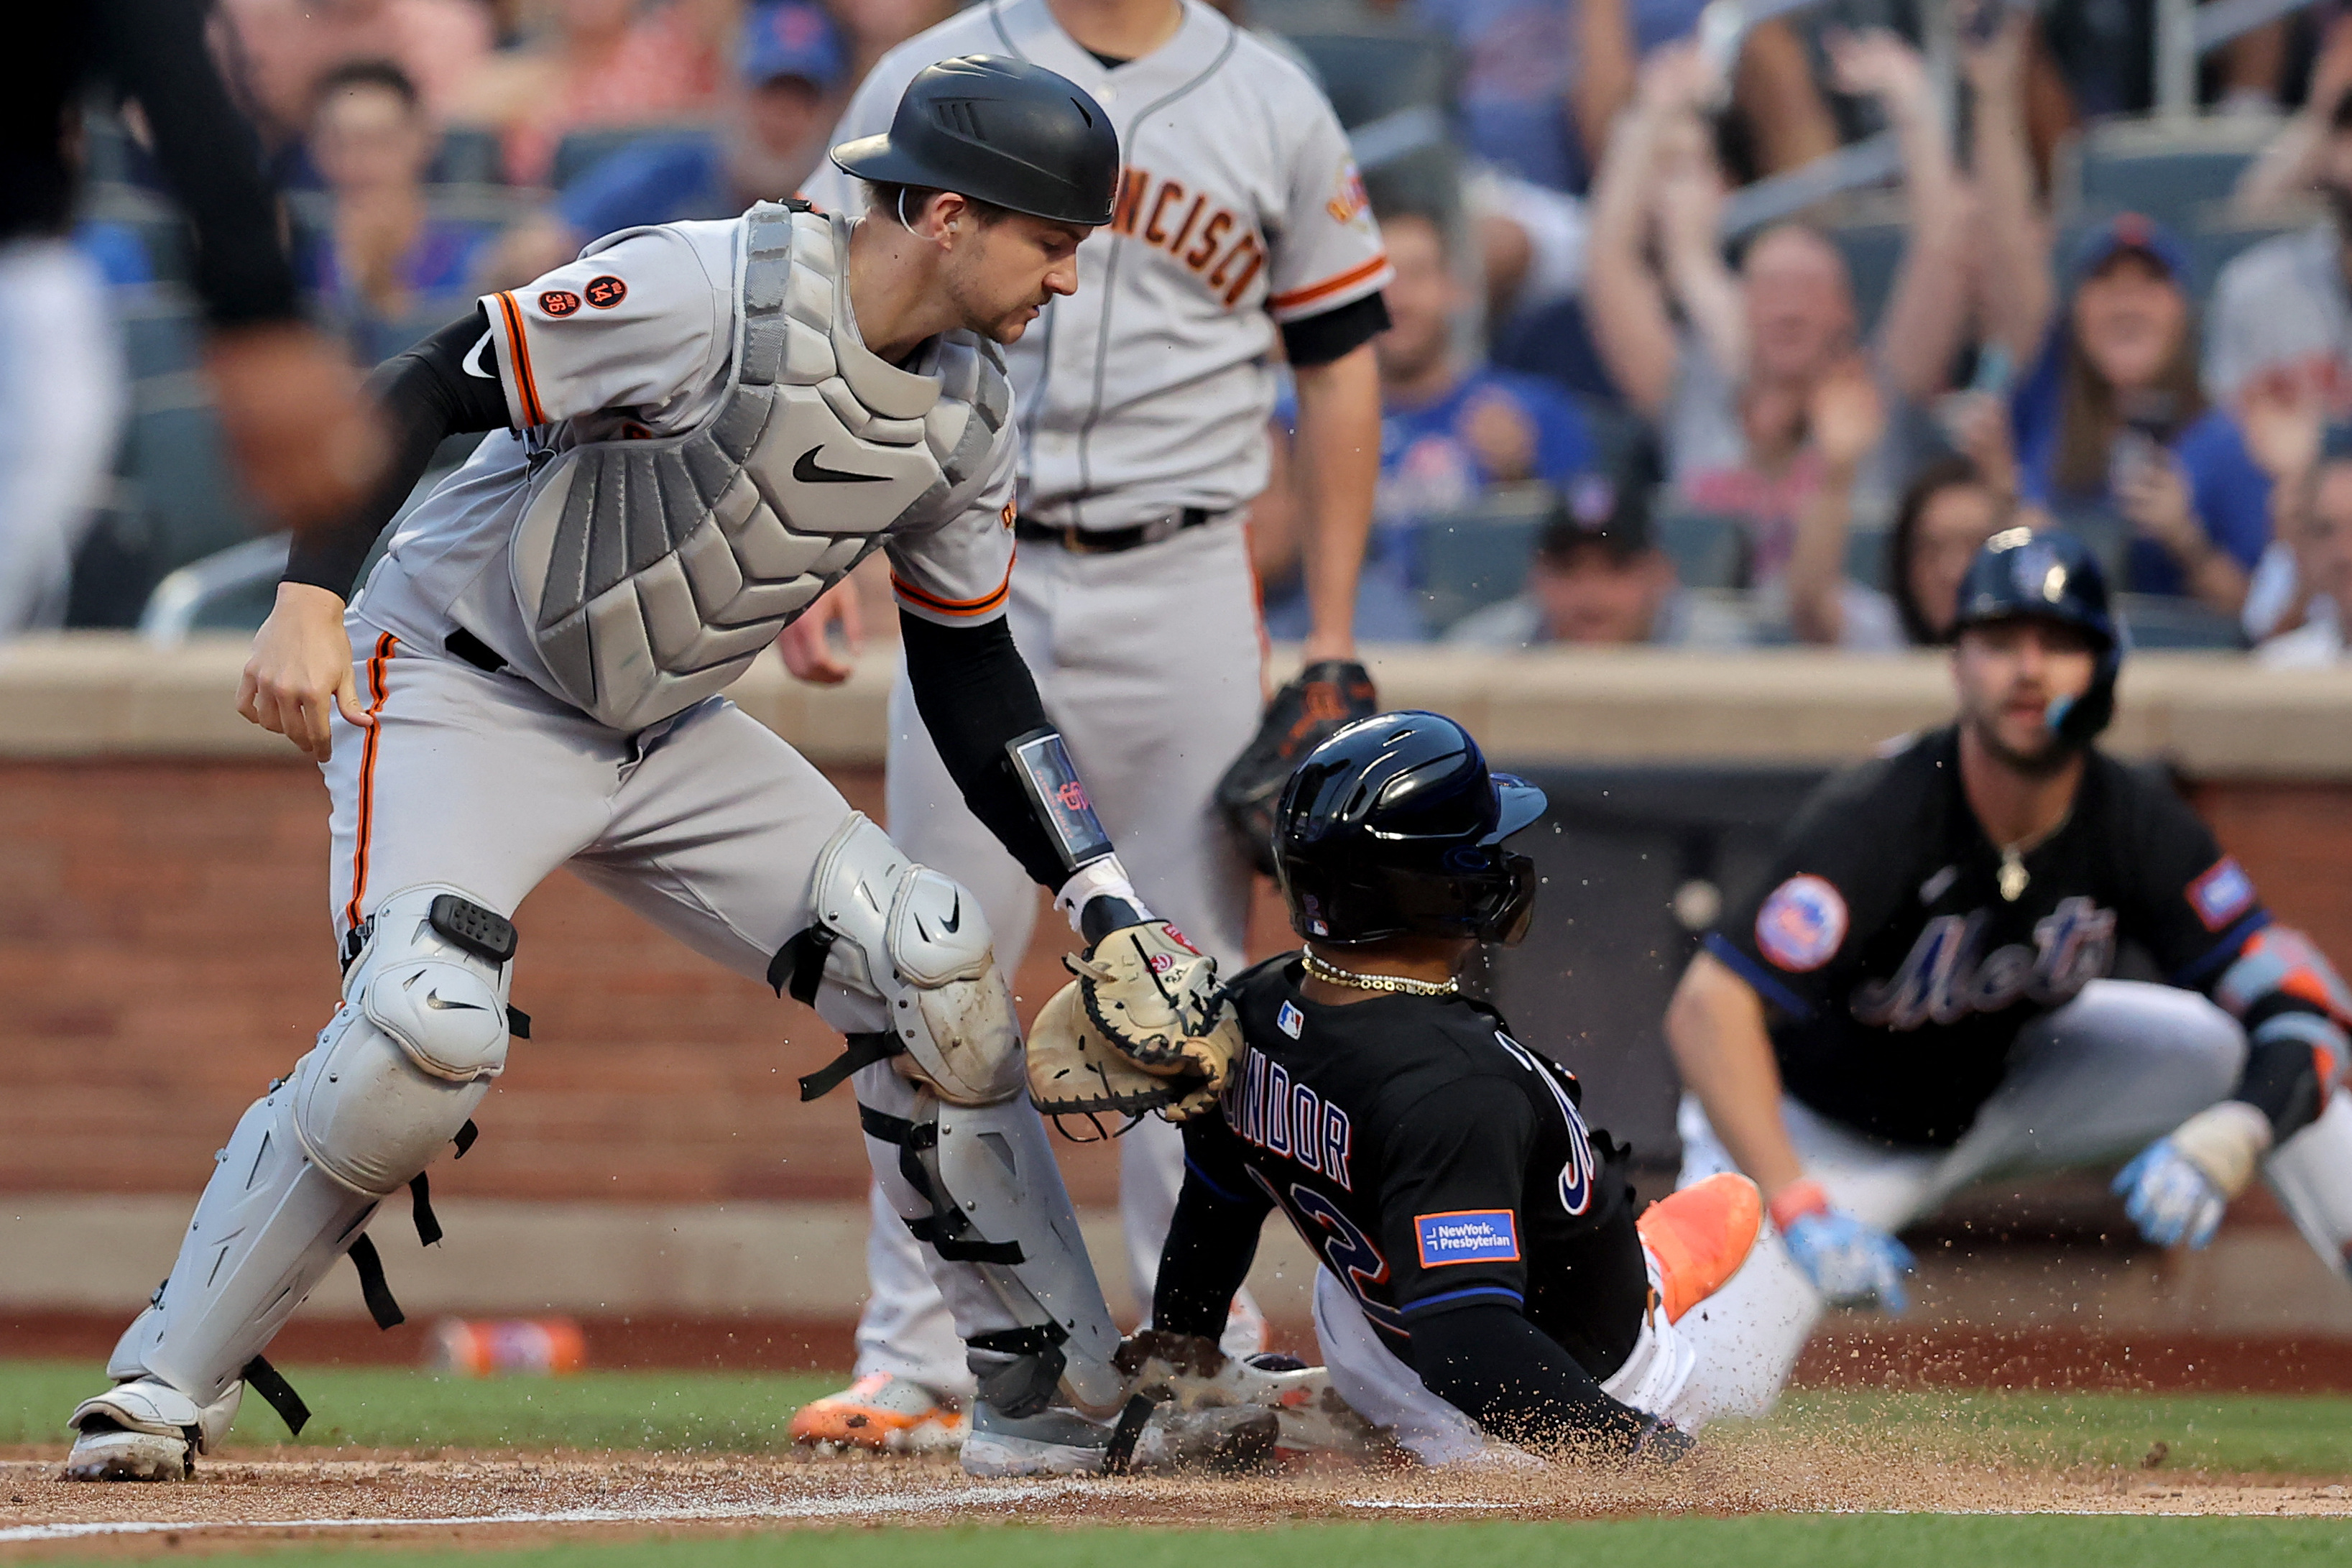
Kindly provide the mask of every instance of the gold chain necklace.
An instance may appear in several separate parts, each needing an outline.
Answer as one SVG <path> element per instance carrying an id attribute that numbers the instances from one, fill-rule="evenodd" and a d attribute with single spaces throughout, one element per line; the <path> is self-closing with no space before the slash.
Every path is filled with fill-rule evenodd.
<path id="1" fill-rule="evenodd" d="M 2022 865 L 2022 858 L 2045 843 L 2063 828 L 2071 819 L 2071 806 L 2056 822 L 2040 833 L 1999 847 L 2000 864 L 1997 876 L 1998 889 L 2005 901 L 2015 902 L 2021 896 L 2030 882 L 2030 876 Z"/>
<path id="2" fill-rule="evenodd" d="M 1459 994 L 1459 978 L 1450 978 L 1440 983 L 1391 975 L 1359 973 L 1340 969 L 1321 959 L 1310 949 L 1304 952 L 1304 964 L 1308 974 L 1323 982 L 1370 991 L 1424 996 L 1446 996 Z"/>

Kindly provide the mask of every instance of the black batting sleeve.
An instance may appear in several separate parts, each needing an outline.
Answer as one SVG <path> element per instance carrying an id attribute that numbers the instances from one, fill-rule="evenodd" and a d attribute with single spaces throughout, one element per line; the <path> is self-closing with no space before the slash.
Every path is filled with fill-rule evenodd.
<path id="1" fill-rule="evenodd" d="M 103 0 L 99 23 L 103 65 L 124 93 L 139 102 L 152 132 L 155 155 L 196 237 L 194 284 L 215 326 L 299 320 L 295 279 L 279 238 L 273 193 L 263 174 L 257 139 L 233 103 L 216 70 L 205 37 L 208 0 Z"/>
<path id="2" fill-rule="evenodd" d="M 1294 366 L 1313 366 L 1335 362 L 1390 327 L 1391 321 L 1383 294 L 1377 292 L 1329 310 L 1281 324 L 1286 356 Z"/>
<path id="3" fill-rule="evenodd" d="M 1002 616 L 975 626 L 946 626 L 901 611 L 900 623 L 909 683 L 919 715 L 967 805 L 1041 887 L 1056 889 L 1070 875 L 1015 772 L 1007 744 L 1051 724 L 1028 669 Z"/>
<path id="4" fill-rule="evenodd" d="M 1633 1450 L 1652 1425 L 1646 1416 L 1606 1394 L 1584 1368 L 1512 1306 L 1497 1301 L 1414 1318 L 1410 1330 L 1414 1368 L 1431 1392 L 1472 1417 L 1484 1430 L 1508 1442 L 1543 1446 L 1567 1445 L 1619 1453 Z"/>
<path id="5" fill-rule="evenodd" d="M 385 471 L 374 488 L 343 516 L 296 535 L 282 581 L 320 586 L 348 599 L 360 568 L 377 538 L 427 469 L 436 448 L 447 436 L 504 428 L 509 416 L 501 383 L 494 373 L 487 377 L 467 373 L 465 360 L 489 331 L 483 309 L 478 307 L 377 368 L 365 385 L 384 413 L 394 448 Z"/>
<path id="6" fill-rule="evenodd" d="M 1185 1173 L 1156 1279 L 1151 1315 L 1154 1328 L 1215 1340 L 1222 1336 L 1234 1297 L 1247 1277 L 1271 1203 L 1245 1173 L 1237 1142 L 1218 1113 L 1184 1123 Z"/>

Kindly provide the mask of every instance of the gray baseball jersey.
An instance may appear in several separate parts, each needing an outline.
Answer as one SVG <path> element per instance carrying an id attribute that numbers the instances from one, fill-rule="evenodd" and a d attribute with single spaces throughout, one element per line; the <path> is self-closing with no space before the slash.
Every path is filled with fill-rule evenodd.
<path id="1" fill-rule="evenodd" d="M 763 204 L 740 219 L 662 226 L 611 235 L 527 288 L 484 298 L 491 331 L 467 369 L 500 379 L 518 434 L 494 435 L 401 526 L 357 604 L 365 618 L 410 642 L 439 647 L 460 627 L 534 683 L 613 729 L 635 731 L 725 688 L 814 599 L 873 549 L 887 549 L 901 604 L 925 619 L 961 624 L 1001 616 L 1010 568 L 1013 431 L 1001 351 L 967 332 L 942 334 L 899 367 L 867 350 L 846 304 L 847 221 Z"/>
<path id="2" fill-rule="evenodd" d="M 970 53 L 1018 56 L 1082 85 L 1117 121 L 1125 168 L 1114 221 L 1080 247 L 1078 292 L 1055 301 L 1008 353 L 1022 425 L 1021 515 L 1049 525 L 1111 530 L 1156 520 L 1189 507 L 1222 513 L 1252 502 L 1268 478 L 1265 425 L 1276 394 L 1271 361 L 1278 325 L 1325 312 L 1378 291 L 1391 276 L 1344 133 L 1323 94 L 1296 64 L 1197 0 L 1183 0 L 1183 19 L 1174 37 L 1145 58 L 1108 68 L 1063 31 L 1045 0 L 988 0 L 900 46 L 880 60 L 852 99 L 834 142 L 886 132 L 905 87 L 923 67 Z M 828 164 L 805 188 L 819 207 L 852 213 L 863 205 L 857 184 Z"/>

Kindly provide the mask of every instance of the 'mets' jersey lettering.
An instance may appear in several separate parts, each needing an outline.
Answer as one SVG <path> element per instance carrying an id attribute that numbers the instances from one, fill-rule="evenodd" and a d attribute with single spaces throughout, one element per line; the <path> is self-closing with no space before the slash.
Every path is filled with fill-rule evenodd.
<path id="1" fill-rule="evenodd" d="M 1905 1144 L 1946 1146 L 1962 1135 L 2001 1078 L 2020 1028 L 2113 972 L 2122 942 L 2144 948 L 2170 983 L 2212 993 L 2246 940 L 2269 921 L 2249 879 L 2165 781 L 2093 752 L 2068 820 L 2008 871 L 1967 805 L 1959 785 L 1957 731 L 1946 728 L 1826 782 L 1796 817 L 1763 884 L 1706 939 L 1709 951 L 1752 984 L 1771 1009 L 1770 1031 L 1787 1089 L 1808 1106 L 1874 1135 Z"/>
<path id="2" fill-rule="evenodd" d="M 1234 987 L 1245 1047 L 1215 1115 L 1185 1124 L 1187 1156 L 1195 1176 L 1223 1194 L 1259 1193 L 1282 1213 L 1393 1348 L 1409 1356 L 1412 1323 L 1420 1315 L 1481 1304 L 1514 1304 L 1598 1378 L 1619 1367 L 1636 1338 L 1649 1288 L 1618 1148 L 1583 1124 L 1574 1077 L 1516 1042 L 1491 1015 L 1461 999 L 1385 997 L 1348 1006 L 1320 1006 L 1302 995 L 1296 954 L 1252 969 Z"/>

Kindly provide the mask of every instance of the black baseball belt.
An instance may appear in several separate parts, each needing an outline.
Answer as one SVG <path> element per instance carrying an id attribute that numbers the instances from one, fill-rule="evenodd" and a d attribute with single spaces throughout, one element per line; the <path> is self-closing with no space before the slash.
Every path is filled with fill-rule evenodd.
<path id="1" fill-rule="evenodd" d="M 1117 553 L 1163 541 L 1181 531 L 1202 526 L 1224 514 L 1195 506 L 1144 523 L 1120 528 L 1101 530 L 1046 525 L 1019 516 L 1014 523 L 1015 538 L 1026 542 L 1051 543 L 1076 554 Z"/>

